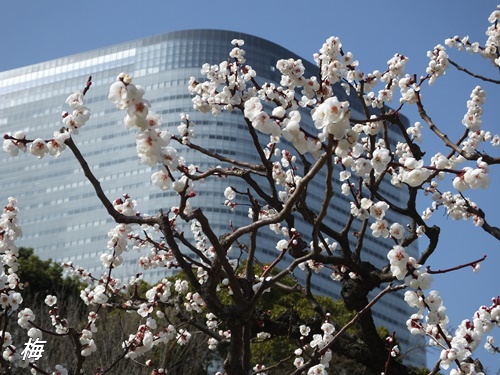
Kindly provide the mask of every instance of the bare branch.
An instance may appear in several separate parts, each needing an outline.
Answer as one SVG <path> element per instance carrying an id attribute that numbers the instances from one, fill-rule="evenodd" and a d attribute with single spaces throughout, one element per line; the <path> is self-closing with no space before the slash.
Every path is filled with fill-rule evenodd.
<path id="1" fill-rule="evenodd" d="M 496 84 L 500 84 L 500 80 L 497 80 L 493 79 L 480 75 L 476 74 L 461 66 L 452 60 L 448 58 L 449 63 L 459 70 L 477 79 Z"/>
<path id="2" fill-rule="evenodd" d="M 209 156 L 220 161 L 225 162 L 232 165 L 237 166 L 244 168 L 247 168 L 255 172 L 266 172 L 265 167 L 261 164 L 254 164 L 245 162 L 230 158 L 208 150 L 196 144 L 190 142 L 185 144 L 180 138 L 176 136 L 172 136 L 171 140 L 172 139 L 176 141 L 180 144 L 184 145 L 205 155 Z"/>
<path id="3" fill-rule="evenodd" d="M 289 375 L 299 375 L 304 371 L 308 369 L 318 362 L 321 355 L 323 354 L 336 343 L 336 342 L 348 329 L 359 321 L 363 315 L 370 311 L 371 307 L 377 303 L 385 294 L 389 293 L 406 288 L 406 285 L 401 285 L 393 286 L 390 284 L 384 289 L 380 292 L 360 311 L 346 324 L 336 333 L 331 342 L 328 343 L 325 347 L 318 351 L 317 351 L 315 356 L 301 367 Z"/>
<path id="4" fill-rule="evenodd" d="M 106 196 L 100 185 L 100 183 L 92 172 L 86 161 L 71 137 L 65 141 L 66 144 L 72 151 L 82 168 L 86 177 L 94 188 L 97 196 L 109 214 L 117 223 L 132 224 L 144 224 L 153 225 L 158 223 L 158 218 L 152 217 L 126 216 L 116 211 L 112 204 Z"/>

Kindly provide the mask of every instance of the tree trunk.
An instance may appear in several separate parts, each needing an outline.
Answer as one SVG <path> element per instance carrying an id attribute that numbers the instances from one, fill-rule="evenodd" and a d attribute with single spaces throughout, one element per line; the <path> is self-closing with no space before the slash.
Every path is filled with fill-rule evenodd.
<path id="1" fill-rule="evenodd" d="M 239 375 L 248 374 L 250 371 L 250 328 L 248 323 L 237 321 L 230 326 L 231 336 L 230 346 L 224 363 L 224 369 L 227 375 Z"/>

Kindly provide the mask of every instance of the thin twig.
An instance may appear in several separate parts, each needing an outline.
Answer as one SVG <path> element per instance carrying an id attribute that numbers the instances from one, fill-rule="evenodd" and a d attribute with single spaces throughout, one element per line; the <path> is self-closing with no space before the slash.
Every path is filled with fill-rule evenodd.
<path id="1" fill-rule="evenodd" d="M 315 356 L 301 367 L 289 375 L 297 375 L 301 374 L 306 370 L 313 366 L 320 356 L 324 354 L 328 350 L 332 347 L 335 342 L 352 326 L 357 323 L 359 319 L 369 311 L 385 294 L 393 292 L 407 287 L 403 284 L 395 286 L 390 284 L 378 294 L 361 310 L 346 324 L 342 327 L 328 344 L 324 348 L 317 352 Z"/>
<path id="2" fill-rule="evenodd" d="M 473 267 L 479 263 L 485 260 L 487 257 L 485 254 L 483 257 L 477 260 L 470 262 L 454 267 L 446 269 L 433 271 L 428 266 L 426 272 L 430 274 L 439 274 L 446 273 L 458 270 L 464 268 L 469 267 Z"/>
<path id="3" fill-rule="evenodd" d="M 449 63 L 459 70 L 460 71 L 462 71 L 471 76 L 478 79 L 488 82 L 498 84 L 500 84 L 500 80 L 497 80 L 482 76 L 474 73 L 459 65 L 450 59 L 448 58 Z"/>

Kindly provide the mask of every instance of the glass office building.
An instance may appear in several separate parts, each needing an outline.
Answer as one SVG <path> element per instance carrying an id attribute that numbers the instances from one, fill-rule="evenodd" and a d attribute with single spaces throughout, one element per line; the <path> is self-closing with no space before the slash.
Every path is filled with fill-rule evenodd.
<path id="1" fill-rule="evenodd" d="M 227 59 L 232 39 L 243 39 L 248 64 L 253 67 L 262 81 L 279 83 L 281 77 L 275 63 L 282 58 L 300 58 L 288 50 L 268 41 L 250 35 L 220 30 L 189 30 L 163 34 L 61 58 L 0 73 L 0 130 L 5 133 L 23 130 L 32 138 L 50 138 L 53 132 L 61 127 L 61 113 L 68 109 L 65 100 L 70 93 L 84 87 L 88 77 L 92 76 L 93 84 L 84 102 L 92 109 L 92 117 L 74 139 L 110 200 L 116 199 L 127 193 L 138 202 L 138 211 L 153 214 L 177 204 L 176 192 L 162 192 L 150 183 L 151 168 L 141 165 L 136 153 L 134 134 L 122 125 L 124 114 L 107 99 L 109 87 L 119 73 L 126 72 L 134 78 L 134 83 L 143 86 L 153 111 L 162 115 L 162 126 L 175 133 L 182 113 L 189 113 L 196 126 L 197 136 L 193 141 L 220 154 L 248 161 L 259 161 L 240 113 L 224 113 L 216 117 L 195 113 L 186 84 L 191 76 L 203 81 L 199 68 L 205 63 L 216 64 Z M 19 245 L 34 248 L 39 256 L 61 262 L 72 261 L 95 274 L 103 272 L 99 256 L 106 249 L 107 231 L 115 225 L 96 197 L 70 150 L 57 159 L 47 156 L 38 161 L 28 154 L 13 158 L 6 154 L 0 155 L 0 189 L 2 202 L 10 195 L 18 198 L 24 235 Z M 373 309 L 377 324 L 387 327 L 390 332 L 395 331 L 404 350 L 415 347 L 406 358 L 408 363 L 418 366 L 426 365 L 422 338 L 411 336 L 404 323 L 413 312 L 402 299 L 401 294 L 388 294 Z M 196 186 L 197 195 L 192 204 L 203 208 L 217 234 L 227 233 L 230 220 L 235 227 L 248 221 L 247 212 L 240 210 L 233 212 L 224 205 L 223 190 L 230 184 L 224 180 L 208 180 L 205 184 Z M 364 244 L 364 259 L 380 266 L 387 263 L 388 242 L 367 235 Z M 277 257 L 276 238 L 271 230 L 260 235 L 258 259 L 264 263 L 270 263 Z M 350 206 L 343 195 L 336 191 L 334 200 L 339 217 L 327 217 L 324 223 L 338 229 L 343 227 Z M 339 298 L 340 288 L 325 272 L 313 286 L 316 292 Z M 205 169 L 215 163 L 192 150 L 178 148 L 186 161 Z M 318 208 L 325 192 L 321 175 L 309 188 L 311 208 Z M 126 261 L 118 270 L 124 278 L 141 271 L 137 265 L 138 252 L 131 250 Z M 381 189 L 396 203 L 405 201 L 406 192 L 385 182 Z M 157 280 L 169 273 L 164 268 L 145 273 L 146 280 Z M 318 67 L 304 60 L 309 75 L 314 75 Z M 303 116 L 302 125 L 314 129 L 310 116 Z M 396 214 L 388 213 L 388 222 L 399 221 Z M 233 180 L 230 185 L 243 188 L 242 181 Z M 401 136 L 395 132 L 391 135 L 391 142 L 396 142 Z M 415 257 L 418 250 L 416 244 L 408 250 Z M 345 92 L 338 91 L 339 100 L 347 100 Z M 351 107 L 353 117 L 358 109 L 353 101 Z M 297 271 L 298 280 L 304 277 Z M 297 228 L 301 226 L 299 218 Z"/>

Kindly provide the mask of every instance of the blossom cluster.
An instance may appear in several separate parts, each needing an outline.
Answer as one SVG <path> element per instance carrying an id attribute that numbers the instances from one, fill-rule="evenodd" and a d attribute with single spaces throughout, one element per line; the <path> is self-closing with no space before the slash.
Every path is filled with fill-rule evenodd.
<path id="1" fill-rule="evenodd" d="M 73 134 L 78 134 L 79 129 L 82 128 L 89 119 L 91 114 L 90 110 L 83 102 L 83 94 L 78 91 L 67 97 L 66 102 L 71 108 L 71 113 L 66 111 L 62 113 L 63 128 L 53 133 L 53 138 L 46 140 L 38 138 L 30 142 L 29 152 L 38 158 L 43 158 L 47 153 L 56 158 L 59 157 L 66 148 L 65 141 Z M 19 152 L 26 152 L 28 143 L 26 134 L 22 131 L 18 131 L 11 137 L 4 137 L 3 150 L 13 156 L 18 156 Z"/>
<path id="2" fill-rule="evenodd" d="M 498 54 L 500 43 L 500 28 L 499 24 L 500 14 L 500 6 L 497 6 L 497 9 L 492 12 L 488 18 L 488 22 L 491 24 L 486 31 L 487 39 L 483 47 L 477 42 L 471 42 L 468 36 L 461 38 L 457 36 L 445 40 L 447 46 L 456 48 L 460 50 L 465 50 L 471 54 L 476 53 L 491 61 L 496 66 L 500 66 L 500 59 Z"/>
<path id="3" fill-rule="evenodd" d="M 495 327 L 500 327 L 500 302 L 499 298 L 493 298 L 491 307 L 481 306 L 475 313 L 471 320 L 467 319 L 462 321 L 453 334 L 448 332 L 446 328 L 449 322 L 443 302 L 437 291 L 433 290 L 425 296 L 422 289 L 417 289 L 416 291 L 410 290 L 405 293 L 405 299 L 410 306 L 418 308 L 418 312 L 412 315 L 407 322 L 408 328 L 413 335 L 426 335 L 431 338 L 430 345 L 442 348 L 440 355 L 440 367 L 446 370 L 454 363 L 458 363 L 459 370 L 452 370 L 450 374 L 473 374 L 482 375 L 481 369 L 475 369 L 475 365 L 470 359 L 471 355 L 480 345 L 484 335 L 488 334 Z M 488 335 L 484 348 L 489 349 L 494 338 Z M 424 319 L 424 311 L 428 311 Z"/>
<path id="4" fill-rule="evenodd" d="M 462 123 L 467 132 L 448 157 L 438 152 L 427 163 L 416 144 L 422 141 L 423 125 L 418 122 L 403 131 L 400 142 L 388 141 L 387 125 L 400 126 L 399 113 L 401 108 L 416 104 L 422 113 L 422 82 L 432 85 L 445 74 L 451 63 L 445 46 L 438 45 L 428 52 L 429 62 L 425 74 L 419 79 L 406 73 L 408 56 L 396 54 L 388 60 L 385 71 L 362 72 L 352 52 L 344 51 L 339 37 L 330 37 L 314 57 L 320 75 L 308 77 L 302 59 L 280 59 L 275 66 L 280 75 L 279 83 L 257 83 L 256 72 L 246 61 L 243 40 L 233 40 L 229 58 L 219 64 L 204 64 L 200 70 L 206 81 L 191 78 L 188 85 L 195 111 L 217 115 L 224 111 L 241 110 L 251 135 L 264 134 L 269 143 L 258 151 L 272 191 L 269 196 L 257 189 L 244 191 L 230 185 L 223 191 L 224 204 L 235 211 L 240 205 L 239 200 L 249 199 L 248 217 L 253 223 L 264 221 L 280 239 L 276 241 L 277 259 L 271 266 L 262 266 L 262 273 L 253 277 L 247 291 L 254 296 L 270 290 L 276 281 L 269 271 L 288 253 L 297 259 L 288 271 L 300 270 L 318 273 L 330 268 L 333 280 L 363 282 L 363 275 L 348 267 L 332 254 L 338 250 L 348 254 L 349 250 L 320 234 L 307 243 L 289 221 L 280 216 L 282 208 L 299 211 L 304 203 L 294 194 L 311 179 L 307 175 L 328 158 L 328 167 L 339 171 L 325 183 L 340 182 L 334 189 L 351 199 L 347 208 L 348 224 L 355 222 L 363 229 L 353 231 L 353 239 L 366 234 L 388 243 L 386 275 L 408 289 L 403 300 L 418 311 L 406 322 L 411 334 L 429 336 L 432 344 L 441 347 L 440 367 L 447 370 L 455 362 L 462 373 L 477 373 L 469 359 L 484 335 L 500 324 L 500 299 L 495 299 L 490 307 L 482 306 L 471 320 L 464 320 L 453 335 L 445 329 L 449 321 L 444 304 L 438 292 L 430 289 L 432 276 L 410 253 L 406 245 L 425 234 L 426 226 L 419 217 L 413 218 L 413 226 L 405 226 L 386 214 L 391 210 L 406 211 L 384 197 L 382 182 L 414 192 L 423 189 L 433 201 L 421 216 L 426 221 L 442 206 L 453 220 L 473 218 L 474 225 L 484 225 L 484 219 L 475 203 L 462 194 L 469 189 L 487 189 L 490 183 L 488 159 L 477 152 L 479 145 L 488 141 L 494 146 L 500 145 L 500 137 L 482 129 L 482 117 L 486 94 L 480 86 L 473 88 Z M 154 169 L 151 182 L 162 190 L 173 189 L 181 197 L 179 205 L 160 215 L 174 231 L 178 215 L 190 223 L 192 245 L 186 246 L 195 256 L 185 255 L 176 260 L 171 241 L 188 242 L 183 233 L 160 233 L 159 224 L 141 226 L 142 234 L 134 234 L 132 225 L 120 223 L 108 232 L 108 251 L 99 258 L 107 273 L 98 278 L 69 262 L 65 267 L 88 284 L 79 296 L 86 304 L 98 308 L 88 314 L 88 324 L 77 334 L 83 357 L 96 353 L 97 309 L 113 303 L 113 296 L 127 297 L 122 306 L 140 316 L 141 324 L 122 344 L 126 358 L 137 359 L 161 343 L 174 342 L 185 346 L 193 336 L 185 327 L 174 327 L 165 316 L 165 306 L 174 303 L 190 318 L 204 317 L 209 334 L 208 349 L 215 350 L 220 342 L 228 341 L 233 337 L 218 317 L 206 307 L 206 290 L 224 291 L 234 298 L 239 261 L 217 251 L 216 240 L 204 232 L 201 221 L 185 217 L 197 213 L 188 200 L 195 195 L 194 184 L 200 167 L 187 164 L 177 149 L 171 146 L 172 141 L 194 148 L 195 125 L 187 114 L 182 114 L 177 137 L 161 127 L 161 116 L 152 112 L 143 87 L 134 84 L 129 74 L 121 73 L 109 89 L 108 97 L 117 108 L 126 112 L 123 122 L 126 128 L 135 131 L 136 151 L 141 162 Z M 35 326 L 35 314 L 28 308 L 20 310 L 22 284 L 16 275 L 18 251 L 14 241 L 20 236 L 15 199 L 11 198 L 0 219 L 0 256 L 3 266 L 0 278 L 0 307 L 4 317 L 18 310 L 18 324 L 32 338 L 42 338 L 42 330 Z M 62 114 L 64 127 L 47 140 L 39 138 L 30 141 L 23 131 L 4 136 L 3 149 L 13 157 L 27 151 L 40 159 L 47 153 L 57 158 L 65 149 L 70 136 L 77 134 L 90 117 L 90 109 L 83 104 L 84 93 L 76 92 L 65 100 L 72 110 Z M 191 280 L 198 281 L 197 290 L 184 279 L 160 280 L 137 299 L 126 294 L 129 286 L 136 285 L 140 277 L 140 272 L 126 284 L 111 275 L 121 265 L 132 244 L 137 251 L 150 250 L 138 260 L 143 269 L 180 267 L 188 260 Z M 316 362 L 307 368 L 307 375 L 326 374 L 333 356 L 331 349 L 335 328 L 328 316 L 315 333 L 306 324 L 300 327 L 301 345 L 294 353 L 294 365 L 301 371 L 306 364 L 304 358 L 315 358 Z M 490 15 L 485 47 L 457 37 L 445 40 L 445 45 L 478 53 L 499 66 L 500 8 Z M 45 300 L 55 334 L 68 334 L 69 322 L 58 314 L 57 297 L 49 295 Z M 136 202 L 126 194 L 113 202 L 114 211 L 128 218 L 145 218 L 136 209 Z M 29 365 L 21 360 L 10 333 L 2 332 L 3 358 L 24 368 Z M 333 87 L 338 84 L 348 96 L 355 90 L 366 118 L 356 120 L 355 106 Z M 442 190 L 439 186 L 446 176 L 451 176 L 449 183 L 458 193 Z M 260 331 L 254 336 L 259 342 L 274 338 L 270 332 Z M 325 264 L 313 257 L 327 254 L 339 264 Z M 389 356 L 396 357 L 400 348 L 390 340 Z M 386 104 L 398 99 L 400 107 L 395 111 L 389 110 Z M 264 374 L 267 365 L 258 363 L 253 370 Z M 217 166 L 215 176 L 230 176 Z M 207 282 L 214 274 L 223 275 L 214 283 Z M 306 126 L 303 117 L 310 114 L 311 126 Z M 301 212 L 306 221 L 316 213 Z M 488 337 L 486 347 L 493 348 L 493 337 Z M 66 370 L 59 365 L 55 369 L 62 374 Z M 259 174 L 250 167 L 245 172 Z M 352 239 L 345 236 L 344 247 Z M 246 245 L 236 240 L 242 250 Z"/>
<path id="5" fill-rule="evenodd" d="M 443 301 L 438 291 L 433 290 L 428 293 L 424 292 L 430 288 L 432 280 L 432 276 L 416 262 L 414 258 L 410 257 L 402 246 L 396 244 L 388 255 L 392 274 L 399 280 L 403 280 L 410 289 L 405 292 L 404 298 L 408 305 L 418 309 L 407 321 L 408 330 L 414 335 L 425 335 L 431 339 L 430 345 L 442 348 L 439 364 L 441 368 L 447 370 L 452 363 L 459 363 L 460 374 L 474 374 L 481 375 L 483 372 L 477 372 L 469 359 L 474 351 L 480 345 L 483 335 L 489 332 L 496 326 L 500 326 L 500 300 L 493 298 L 493 305 L 489 307 L 483 306 L 475 313 L 473 321 L 465 320 L 461 323 L 453 335 L 447 331 L 449 320 Z M 489 336 L 486 346 L 493 339 Z M 455 369 L 451 372 L 458 374 Z"/>
<path id="6" fill-rule="evenodd" d="M 445 48 L 441 45 L 436 45 L 432 51 L 428 51 L 427 55 L 430 61 L 426 71 L 429 77 L 429 84 L 432 85 L 434 84 L 437 78 L 445 74 L 447 69 L 449 65 L 448 56 Z"/>
<path id="7" fill-rule="evenodd" d="M 305 325 L 300 326 L 301 340 L 303 342 L 308 342 L 308 344 L 300 348 L 296 349 L 294 354 L 296 355 L 294 362 L 295 367 L 301 369 L 304 365 L 304 356 L 306 352 L 312 349 L 322 353 L 320 359 L 319 363 L 309 368 L 306 375 L 324 375 L 328 374 L 327 369 L 329 368 L 329 364 L 332 358 L 332 352 L 327 346 L 333 341 L 335 329 L 334 325 L 329 322 L 329 314 L 327 314 L 327 319 L 321 326 L 322 334 L 312 334 L 312 341 L 305 338 L 310 335 L 311 328 Z"/>
<path id="8" fill-rule="evenodd" d="M 133 129 L 137 130 L 136 139 L 136 150 L 139 157 L 143 163 L 149 166 L 159 166 L 158 170 L 152 174 L 151 179 L 154 184 L 163 190 L 169 189 L 173 187 L 178 192 L 182 191 L 186 184 L 184 180 L 179 181 L 174 178 L 172 172 L 176 170 L 179 166 L 184 164 L 183 160 L 178 154 L 175 148 L 169 147 L 171 136 L 169 132 L 161 129 L 161 117 L 153 112 L 149 110 L 150 103 L 144 98 L 145 91 L 143 87 L 132 84 L 132 77 L 125 73 L 121 73 L 110 87 L 108 97 L 116 106 L 119 109 L 127 110 L 127 114 L 124 119 L 124 124 L 127 129 Z M 180 131 L 186 137 L 184 126 Z M 181 116 L 184 120 L 187 116 Z"/>
<path id="9" fill-rule="evenodd" d="M 427 185 L 425 190 L 432 193 L 433 205 L 423 216 L 426 220 L 439 206 L 445 206 L 449 215 L 455 218 L 466 219 L 471 216 L 471 207 L 475 209 L 475 204 L 460 194 L 467 189 L 487 188 L 490 182 L 488 165 L 480 157 L 475 168 L 467 166 L 456 170 L 459 164 L 467 161 L 462 155 L 447 157 L 439 153 L 431 158 L 431 164 L 426 165 L 422 155 L 414 154 L 414 149 L 406 142 L 399 142 L 393 150 L 382 139 L 373 144 L 373 136 L 379 134 L 382 128 L 381 123 L 376 121 L 352 125 L 349 102 L 341 102 L 326 85 L 321 92 L 318 81 L 303 77 L 305 70 L 300 60 L 279 60 L 277 67 L 282 75 L 280 86 L 267 83 L 251 91 L 247 88 L 251 80 L 240 79 L 244 76 L 237 74 L 238 61 L 233 66 L 229 63 L 210 67 L 207 82 L 191 81 L 191 92 L 197 95 L 193 101 L 194 108 L 203 112 L 210 111 L 217 114 L 224 110 L 233 110 L 236 102 L 243 98 L 242 111 L 253 128 L 270 136 L 271 144 L 276 145 L 281 137 L 292 144 L 299 154 L 310 153 L 316 157 L 330 135 L 335 141 L 336 160 L 344 169 L 340 174 L 343 195 L 353 195 L 357 187 L 349 181 L 352 176 L 356 176 L 367 185 L 372 173 L 376 176 L 389 172 L 393 186 L 407 185 L 416 188 Z M 328 39 L 315 59 L 321 69 L 321 79 L 329 84 L 344 81 L 343 86 L 347 91 L 354 88 L 362 92 L 367 105 L 381 108 L 394 97 L 398 88 L 402 104 L 414 104 L 419 101 L 421 87 L 412 76 L 405 74 L 405 67 L 409 58 L 398 54 L 388 61 L 388 69 L 383 73 L 377 71 L 366 75 L 359 71 L 351 53 L 344 53 L 339 39 L 333 37 Z M 370 227 L 373 237 L 391 237 L 398 243 L 407 236 L 406 228 L 398 222 L 390 224 L 383 218 L 390 205 L 385 201 L 373 202 L 365 196 L 351 203 L 351 215 L 360 220 L 374 220 Z M 431 278 L 412 257 L 408 255 L 405 248 L 398 244 L 389 251 L 388 256 L 392 275 L 418 291 L 430 288 Z M 461 145 L 466 154 L 476 149 L 479 143 L 490 140 L 495 147 L 499 143 L 498 137 L 480 130 L 482 109 L 485 99 L 484 91 L 478 86 L 471 95 L 463 123 L 471 132 Z M 449 66 L 448 57 L 445 47 L 439 45 L 427 54 L 430 60 L 426 73 L 421 82 L 427 80 L 431 85 L 440 77 L 444 75 Z M 288 164 L 277 160 L 273 165 L 273 180 L 288 190 L 302 179 L 295 171 L 287 170 Z M 301 124 L 301 113 L 296 110 L 297 106 L 310 107 L 313 121 L 319 133 L 306 135 Z M 443 179 L 447 172 L 453 176 L 452 186 L 460 193 L 441 192 L 434 178 Z M 442 317 L 441 324 L 447 319 L 440 305 L 432 301 L 437 300 L 434 291 L 428 298 L 428 305 L 436 308 L 427 315 Z M 417 123 L 406 131 L 416 143 L 422 140 L 422 125 Z M 234 209 L 237 191 L 229 186 L 225 191 L 226 204 Z M 259 211 L 258 220 L 272 217 L 278 213 L 271 207 L 264 207 Z M 288 251 L 292 242 L 288 238 L 277 241 L 276 249 L 281 252 Z M 288 236 L 288 229 L 278 223 L 269 225 L 275 233 Z M 370 90 L 378 82 L 385 83 L 386 87 L 378 93 L 363 93 L 361 88 Z M 299 268 L 321 269 L 322 265 L 311 260 L 300 264 Z M 289 90 L 302 88 L 302 98 L 296 100 Z M 270 113 L 266 112 L 263 102 L 273 102 L 277 105 Z M 227 80 L 242 84 L 230 86 L 230 92 L 225 92 Z M 279 195 L 285 203 L 289 197 L 286 190 Z M 424 226 L 415 229 L 418 236 L 424 234 Z M 475 215 L 474 220 L 477 225 L 481 225 L 481 220 Z M 249 208 L 249 218 L 254 217 L 253 209 Z M 312 142 L 313 148 L 306 145 L 305 140 Z M 363 79 L 363 86 L 355 83 Z M 347 274 L 348 270 L 344 269 L 342 273 Z"/>
<path id="10" fill-rule="evenodd" d="M 0 219 L 0 258 L 2 265 L 2 273 L 0 277 L 0 303 L 1 315 L 6 318 L 12 315 L 17 318 L 17 325 L 26 332 L 28 337 L 33 340 L 42 339 L 42 330 L 34 324 L 36 317 L 33 311 L 28 307 L 20 309 L 23 299 L 19 291 L 24 288 L 23 284 L 17 274 L 19 266 L 18 262 L 19 250 L 15 242 L 20 238 L 22 234 L 18 219 L 17 199 L 8 197 L 8 203 L 3 209 Z M 7 331 L 1 331 L 2 340 L 1 344 L 3 360 L 20 368 L 27 368 L 35 359 L 25 358 L 22 354 L 23 348 L 16 343 L 12 334 Z M 48 294 L 45 299 L 45 304 L 51 308 L 49 314 L 55 333 L 62 334 L 67 332 L 66 321 L 60 317 L 56 305 L 57 297 Z M 61 374 L 67 374 L 67 370 L 62 366 L 58 364 L 54 368 Z"/>
<path id="11" fill-rule="evenodd" d="M 145 324 L 141 324 L 135 334 L 130 334 L 128 339 L 123 342 L 123 347 L 127 352 L 126 357 L 132 359 L 136 358 L 143 355 L 154 347 L 162 343 L 166 343 L 176 338 L 176 331 L 175 326 L 169 325 L 158 329 L 157 322 L 154 318 L 148 318 Z M 184 340 L 185 341 L 190 339 L 186 338 L 188 333 L 185 333 L 183 340 L 177 339 L 179 344 Z M 177 335 L 180 337 L 182 334 L 180 331 Z"/>
<path id="12" fill-rule="evenodd" d="M 19 250 L 16 244 L 16 240 L 20 238 L 22 234 L 18 219 L 17 199 L 9 197 L 0 217 L 0 259 L 2 267 L 0 277 L 0 311 L 2 316 L 9 316 L 19 309 L 23 301 L 20 291 L 22 284 L 17 273 L 19 266 L 18 262 Z M 22 367 L 26 367 L 29 362 L 21 359 L 20 350 L 16 350 L 11 332 L 1 331 L 3 339 L 1 345 L 3 359 L 12 363 L 16 362 Z M 19 318 L 18 323 L 22 328 L 27 329 L 31 328 L 29 322 L 35 319 L 33 312 L 26 307 L 17 314 Z"/>

